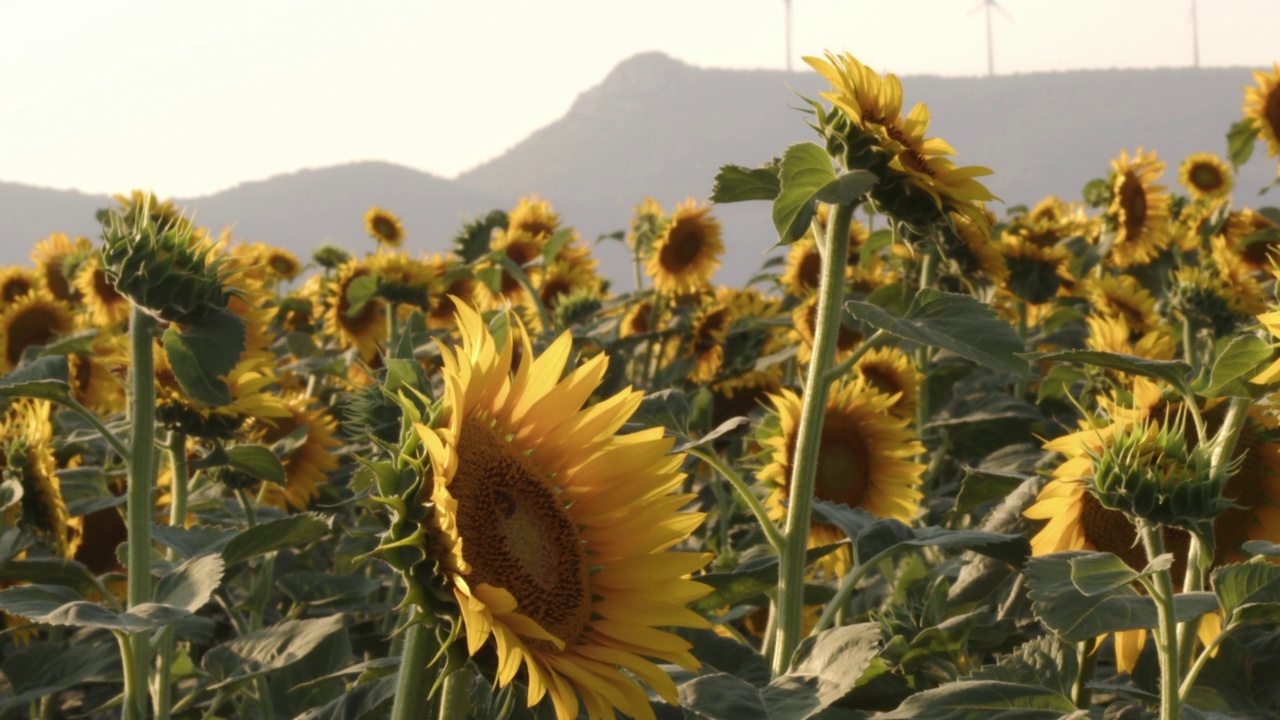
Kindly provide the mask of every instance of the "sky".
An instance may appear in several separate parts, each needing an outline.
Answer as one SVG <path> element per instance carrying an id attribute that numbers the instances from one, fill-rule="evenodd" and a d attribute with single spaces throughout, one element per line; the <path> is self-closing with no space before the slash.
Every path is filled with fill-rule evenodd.
<path id="1" fill-rule="evenodd" d="M 578 94 L 600 83 L 619 62 L 641 51 L 659 51 L 698 67 L 786 69 L 784 0 L 360 0 L 121 0 L 44 0 L 0 3 L 0 180 L 103 194 L 147 186 L 163 196 L 196 197 L 276 174 L 361 160 L 386 160 L 449 178 L 499 155 L 567 112 Z M 993 14 L 995 69 L 998 74 L 1115 67 L 1190 66 L 1193 61 L 1191 0 L 999 0 L 1006 14 Z M 792 68 L 808 73 L 799 56 L 846 50 L 874 68 L 903 75 L 980 76 L 986 73 L 986 14 L 979 0 L 792 0 Z M 1203 66 L 1269 67 L 1280 58 L 1280 0 L 1199 0 L 1199 58 Z"/>

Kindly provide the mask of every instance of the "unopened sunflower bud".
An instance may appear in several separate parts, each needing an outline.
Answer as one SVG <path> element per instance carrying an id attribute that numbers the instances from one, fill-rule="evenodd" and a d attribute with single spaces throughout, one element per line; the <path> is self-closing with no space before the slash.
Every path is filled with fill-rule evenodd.
<path id="1" fill-rule="evenodd" d="M 104 229 L 101 265 L 104 274 L 118 292 L 163 320 L 188 325 L 198 324 L 211 314 L 226 309 L 232 292 L 223 285 L 222 258 L 211 258 L 211 250 L 188 222 L 158 224 L 145 205 L 128 207 L 123 213 L 113 213 Z"/>
<path id="2" fill-rule="evenodd" d="M 1213 474 L 1209 450 L 1201 446 L 1190 449 L 1186 440 L 1184 423 L 1180 419 L 1164 426 L 1152 421 L 1145 421 L 1134 427 L 1120 429 L 1105 442 L 1103 448 L 1093 456 L 1094 479 L 1091 489 L 1102 505 L 1148 522 L 1198 530 L 1232 505 L 1222 497 L 1222 490 L 1229 473 Z"/>

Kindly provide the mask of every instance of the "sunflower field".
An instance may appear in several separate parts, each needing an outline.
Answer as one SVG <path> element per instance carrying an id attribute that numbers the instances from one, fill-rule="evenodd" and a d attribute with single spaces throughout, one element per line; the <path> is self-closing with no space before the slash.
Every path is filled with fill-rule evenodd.
<path id="1" fill-rule="evenodd" d="M 1256 73 L 1223 150 L 1182 159 L 1174 189 L 1157 184 L 1167 168 L 1154 149 L 1127 148 L 1073 199 L 1005 208 L 980 181 L 990 169 L 958 165 L 923 104 L 904 111 L 902 84 L 844 54 L 806 59 L 830 84 L 804 117 L 818 136 L 759 166 L 725 166 L 709 184 L 711 205 L 693 199 L 669 209 L 647 198 L 614 237 L 634 254 L 634 283 L 602 278 L 591 248 L 546 200 L 533 196 L 463 226 L 447 255 L 411 256 L 395 213 L 371 207 L 364 255 L 321 246 L 307 262 L 282 249 L 211 232 L 148 191 L 116 196 L 96 240 L 53 234 L 34 246 L 30 266 L 0 267 L 0 718 L 698 719 L 702 720 L 1272 718 L 1280 716 L 1280 307 L 1280 209 L 1239 204 L 1232 176 L 1261 142 L 1268 162 L 1280 157 L 1280 65 Z M 740 288 L 712 284 L 726 247 L 714 204 L 770 201 L 781 254 Z"/>

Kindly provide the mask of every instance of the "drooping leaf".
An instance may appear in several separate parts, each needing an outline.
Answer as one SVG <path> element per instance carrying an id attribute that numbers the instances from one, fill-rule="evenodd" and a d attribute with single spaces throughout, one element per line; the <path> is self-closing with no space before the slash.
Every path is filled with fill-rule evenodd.
<path id="1" fill-rule="evenodd" d="M 119 675 L 119 655 L 115 652 L 87 652 L 82 644 L 73 645 L 63 642 L 42 642 L 12 649 L 0 667 L 0 671 L 9 682 L 14 693 L 0 699 L 0 714 L 10 709 L 24 706 L 34 700 L 70 689 L 94 678 Z"/>
<path id="2" fill-rule="evenodd" d="M 345 632 L 345 625 L 341 614 L 315 619 L 289 620 L 229 641 L 207 651 L 202 661 L 202 667 L 218 680 L 210 689 L 217 689 L 247 678 L 272 671 L 300 661 L 336 633 Z"/>
<path id="3" fill-rule="evenodd" d="M 750 169 L 735 165 L 726 165 L 721 167 L 716 175 L 710 200 L 714 203 L 721 204 L 755 200 L 774 200 L 778 195 L 780 190 L 779 169 L 775 163 L 761 168 Z"/>
<path id="4" fill-rule="evenodd" d="M 862 170 L 855 170 L 841 174 L 818 191 L 815 195 L 815 199 L 821 202 L 834 205 L 843 205 L 851 203 L 864 196 L 876 183 L 877 179 L 873 172 Z"/>
<path id="5" fill-rule="evenodd" d="M 185 608 L 155 603 L 140 604 L 123 613 L 118 613 L 104 606 L 85 601 L 79 594 L 69 588 L 53 585 L 23 585 L 0 591 L 0 610 L 44 624 L 105 629 L 127 633 L 133 633 L 160 628 L 191 614 Z"/>
<path id="6" fill-rule="evenodd" d="M 1178 360 L 1152 360 L 1124 354 L 1087 350 L 1073 350 L 1037 355 L 1034 359 L 1053 362 L 1076 362 L 1111 369 L 1164 381 L 1181 392 L 1189 392 L 1188 378 L 1192 368 L 1185 362 Z"/>
<path id="7" fill-rule="evenodd" d="M 992 471 L 965 467 L 965 475 L 955 502 L 955 512 L 962 514 L 967 513 L 985 504 L 1001 500 L 1026 481 L 1027 477 L 1019 474 Z"/>
<path id="8" fill-rule="evenodd" d="M 1096 584 L 1086 577 L 1087 567 L 1073 568 L 1072 561 L 1092 555 L 1105 554 L 1086 551 L 1067 551 L 1029 559 L 1024 569 L 1033 612 L 1048 628 L 1067 641 L 1075 642 L 1122 630 L 1155 627 L 1157 622 L 1156 608 L 1152 599 L 1140 595 L 1132 586 L 1125 585 L 1088 595 L 1079 590 L 1078 581 L 1091 586 Z"/>
<path id="9" fill-rule="evenodd" d="M 1233 123 L 1227 134 L 1228 156 L 1234 170 L 1249 160 L 1253 152 L 1255 142 L 1259 133 L 1257 126 L 1250 119 L 1243 119 Z"/>
<path id="10" fill-rule="evenodd" d="M 224 379 L 236 365 L 245 346 L 246 331 L 243 320 L 228 310 L 220 310 L 209 314 L 198 324 L 180 331 L 176 324 L 170 326 L 163 335 L 163 346 L 175 377 L 184 392 L 194 399 L 211 406 L 221 406 L 231 403 L 230 389 Z"/>
<path id="11" fill-rule="evenodd" d="M 221 582 L 225 566 L 223 558 L 217 554 L 206 554 L 186 561 L 162 577 L 156 586 L 154 598 L 155 602 L 184 608 L 194 613 L 206 604 Z"/>
<path id="12" fill-rule="evenodd" d="M 232 538 L 237 537 L 238 531 L 221 527 L 197 525 L 188 528 L 179 526 L 157 525 L 152 527 L 152 538 L 167 548 L 175 551 L 184 558 L 190 558 L 210 552 L 220 552 Z"/>
<path id="13" fill-rule="evenodd" d="M 1034 684 L 1020 684 L 987 680 L 953 682 L 912 695 L 894 711 L 876 716 L 880 720 L 1060 720 L 1063 716 L 1076 710 L 1074 703 L 1067 697 L 1054 690 Z"/>
<path id="14" fill-rule="evenodd" d="M 226 449 L 228 465 L 254 478 L 267 481 L 277 485 L 283 485 L 286 479 L 285 470 L 282 463 L 275 453 L 268 448 L 256 445 L 238 445 Z"/>
<path id="15" fill-rule="evenodd" d="M 836 179 L 831 157 L 823 148 L 813 143 L 801 143 L 787 147 L 780 164 L 780 190 L 774 202 L 772 213 L 773 221 L 781 244 L 789 244 L 805 234 L 816 209 L 814 201 L 818 192 Z"/>
<path id="16" fill-rule="evenodd" d="M 1272 351 L 1270 344 L 1255 335 L 1243 334 L 1232 337 L 1215 358 L 1206 383 L 1197 393 L 1208 398 L 1228 396 L 1252 398 L 1247 380 L 1258 373 L 1271 357 Z"/>
<path id="17" fill-rule="evenodd" d="M 875 557 L 903 547 L 934 547 L 969 550 L 1001 560 L 1016 567 L 1022 565 L 1030 553 L 1029 543 L 1024 536 L 977 530 L 951 530 L 934 526 L 913 528 L 894 519 L 874 517 L 864 510 L 817 500 L 813 506 L 814 512 L 822 519 L 835 525 L 851 538 L 856 559 L 861 563 L 869 562 Z"/>
<path id="18" fill-rule="evenodd" d="M 0 378 L 0 397 L 28 397 L 63 402 L 70 398 L 69 375 L 67 357 L 60 355 L 42 357 L 18 368 Z"/>
<path id="19" fill-rule="evenodd" d="M 1072 585 L 1083 595 L 1092 596 L 1109 592 L 1121 587 L 1128 587 L 1141 576 L 1116 555 L 1109 553 L 1090 553 L 1069 559 Z"/>
<path id="20" fill-rule="evenodd" d="M 300 514 L 260 524 L 242 531 L 228 542 L 221 552 L 227 567 L 231 566 L 257 556 L 285 548 L 297 546 L 315 539 L 329 531 L 330 524 L 315 514 Z"/>
<path id="21" fill-rule="evenodd" d="M 1024 344 L 1010 324 L 997 316 L 988 305 L 972 297 L 925 288 L 917 292 L 905 314 L 900 317 L 870 303 L 855 301 L 846 302 L 846 310 L 856 318 L 876 328 L 912 342 L 948 350 L 986 367 L 1026 378 L 1032 377 L 1026 361 L 1018 355 L 1026 350 Z"/>

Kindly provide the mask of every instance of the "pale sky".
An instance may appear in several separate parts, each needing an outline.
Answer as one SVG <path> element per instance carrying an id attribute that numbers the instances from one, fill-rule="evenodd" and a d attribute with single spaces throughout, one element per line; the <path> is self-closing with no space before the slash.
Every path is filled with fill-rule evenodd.
<path id="1" fill-rule="evenodd" d="M 9 1 L 0 4 L 0 180 L 106 194 L 147 186 L 163 196 L 194 197 L 284 172 L 361 160 L 386 160 L 449 178 L 493 157 L 564 114 L 579 93 L 599 83 L 617 63 L 639 52 L 657 50 L 700 67 L 784 69 L 784 0 L 419 0 Z M 1183 66 L 1192 64 L 1191 0 L 1000 0 L 1010 17 L 993 17 L 997 74 L 1085 68 Z M 899 74 L 977 75 L 986 73 L 985 18 L 977 0 L 792 0 L 794 69 L 809 73 L 798 57 L 846 50 L 874 68 Z M 1198 10 L 1201 65 L 1270 67 L 1280 56 L 1280 0 L 1200 0 Z"/>

